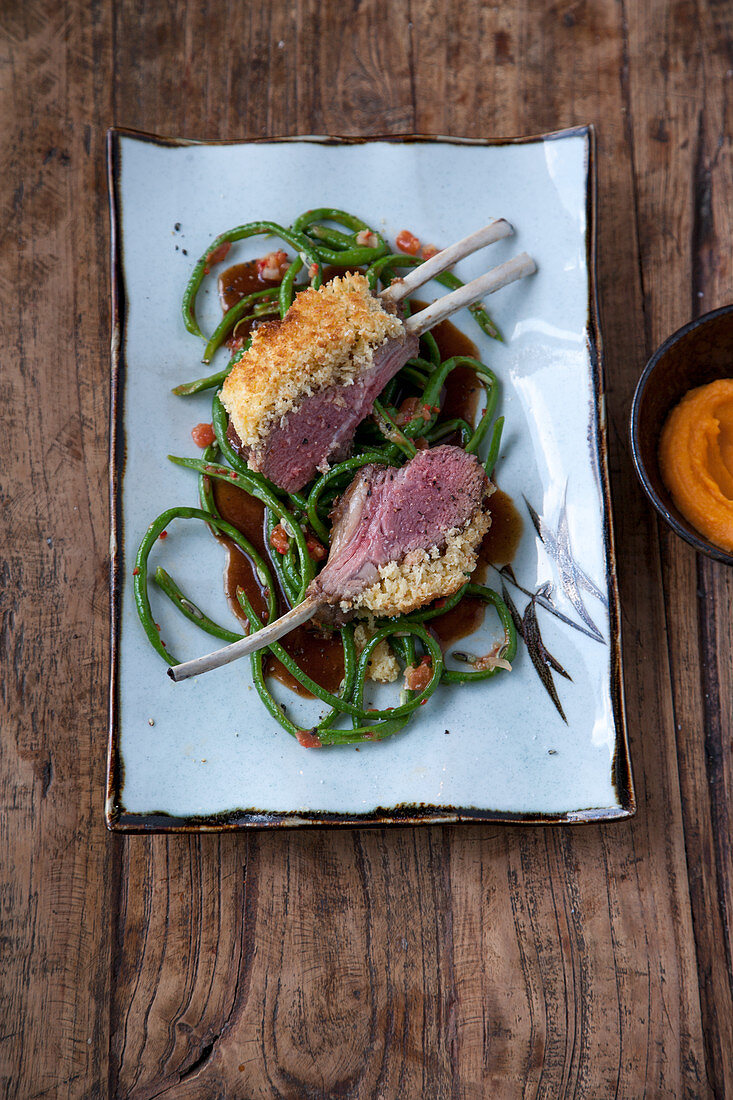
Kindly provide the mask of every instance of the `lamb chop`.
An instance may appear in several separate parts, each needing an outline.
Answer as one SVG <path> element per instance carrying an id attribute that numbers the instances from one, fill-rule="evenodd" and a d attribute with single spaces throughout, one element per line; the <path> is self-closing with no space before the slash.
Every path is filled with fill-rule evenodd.
<path id="1" fill-rule="evenodd" d="M 373 464 L 362 468 L 334 509 L 331 548 L 324 570 L 310 583 L 304 601 L 273 623 L 254 634 L 213 653 L 168 669 L 169 676 L 177 681 L 227 663 L 266 646 L 312 617 L 322 622 L 343 622 L 362 611 L 378 616 L 393 616 L 406 613 L 458 590 L 475 569 L 479 545 L 491 522 L 486 503 L 492 488 L 477 458 L 458 447 L 444 445 L 419 452 L 409 463 L 397 470 Z"/>
<path id="2" fill-rule="evenodd" d="M 475 551 L 491 522 L 485 506 L 490 484 L 477 458 L 457 447 L 445 445 L 421 452 L 400 470 L 373 464 L 363 468 L 340 499 L 332 515 L 333 522 L 331 548 L 327 564 L 310 585 L 306 596 L 324 603 L 315 617 L 320 621 L 349 618 L 360 608 L 379 616 L 403 615 L 437 598 L 453 594 L 463 583 L 476 565 Z"/>
<path id="3" fill-rule="evenodd" d="M 524 253 L 445 297 L 405 322 L 400 314 L 400 302 L 412 291 L 466 255 L 511 233 L 513 228 L 501 218 L 435 256 L 375 296 L 363 275 L 353 273 L 299 293 L 283 320 L 262 324 L 253 334 L 252 343 L 224 382 L 220 397 L 229 417 L 229 439 L 251 467 L 288 492 L 298 491 L 330 464 L 347 456 L 358 424 L 371 412 L 375 399 L 390 379 L 417 353 L 419 336 L 454 311 L 535 270 L 534 262 Z"/>

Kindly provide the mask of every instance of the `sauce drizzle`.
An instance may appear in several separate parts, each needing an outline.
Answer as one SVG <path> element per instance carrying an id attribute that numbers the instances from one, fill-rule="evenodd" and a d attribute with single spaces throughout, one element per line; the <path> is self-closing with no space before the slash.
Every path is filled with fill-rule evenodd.
<path id="1" fill-rule="evenodd" d="M 343 675 L 343 653 L 340 635 L 307 624 L 293 631 L 281 641 L 283 646 L 308 676 L 332 693 L 338 692 Z M 498 489 L 490 497 L 491 526 L 481 546 L 475 580 L 483 583 L 490 563 L 499 566 L 509 563 L 515 554 L 522 531 L 522 520 L 509 496 Z M 276 552 L 267 543 L 264 505 L 235 486 L 216 479 L 213 486 L 215 503 L 222 517 L 240 531 L 268 561 Z M 246 618 L 236 599 L 237 587 L 243 588 L 259 615 L 266 610 L 266 596 L 251 560 L 231 540 L 220 538 L 229 553 L 225 571 L 225 589 L 232 612 L 246 625 Z M 441 400 L 440 422 L 458 417 L 474 424 L 483 388 L 470 368 L 458 366 L 449 374 Z M 465 597 L 456 608 L 430 621 L 430 629 L 444 650 L 457 641 L 479 629 L 484 618 L 485 606 L 481 600 Z M 219 297 L 225 312 L 248 294 L 278 283 L 260 278 L 255 260 L 231 266 L 219 276 Z M 478 358 L 478 351 L 474 343 L 449 321 L 444 321 L 432 330 L 443 359 L 460 355 Z M 290 674 L 279 660 L 267 655 L 264 671 L 301 696 L 312 697 Z M 278 616 L 288 609 L 283 593 L 277 589 Z M 442 442 L 456 443 L 459 439 L 448 437 Z M 413 299 L 413 311 L 421 304 Z M 336 269 L 325 274 L 341 273 Z"/>

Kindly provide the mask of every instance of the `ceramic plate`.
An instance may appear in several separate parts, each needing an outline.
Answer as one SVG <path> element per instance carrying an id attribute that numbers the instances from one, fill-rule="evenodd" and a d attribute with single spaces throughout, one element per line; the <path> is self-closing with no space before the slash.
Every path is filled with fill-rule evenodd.
<path id="1" fill-rule="evenodd" d="M 519 141 L 293 139 L 247 143 L 191 143 L 114 130 L 109 141 L 114 296 L 112 450 L 113 645 L 107 822 L 120 830 L 211 829 L 247 826 L 477 821 L 578 822 L 626 817 L 635 811 L 623 713 L 618 608 L 610 518 L 599 341 L 593 280 L 594 226 L 593 130 L 580 128 Z M 137 545 L 149 522 L 167 506 L 196 503 L 196 477 L 166 461 L 166 454 L 194 454 L 191 426 L 210 419 L 210 394 L 182 400 L 170 388 L 201 373 L 199 342 L 184 330 L 179 302 L 193 263 L 220 231 L 259 217 L 289 224 L 301 211 L 322 205 L 348 208 L 392 238 L 404 227 L 438 246 L 457 240 L 494 217 L 506 217 L 517 234 L 462 262 L 457 273 L 468 279 L 524 249 L 536 257 L 538 274 L 499 292 L 488 302 L 505 343 L 485 338 L 467 312 L 454 318 L 501 380 L 505 430 L 497 479 L 524 516 L 523 532 L 511 572 L 490 572 L 487 583 L 508 589 L 531 645 L 521 643 L 512 673 L 470 686 L 442 687 L 402 734 L 384 742 L 315 751 L 304 749 L 267 715 L 251 685 L 247 660 L 175 685 L 141 630 L 133 603 L 131 577 Z M 223 553 L 203 524 L 177 523 L 154 553 L 188 594 L 220 622 L 232 621 L 222 584 Z M 155 617 L 180 659 L 207 651 L 211 642 L 153 591 Z M 200 295 L 199 317 L 210 330 L 219 312 L 215 289 Z M 263 253 L 261 238 L 234 246 L 229 263 Z M 304 726 L 312 725 L 320 706 L 289 696 Z M 485 653 L 486 639 L 460 646 Z"/>

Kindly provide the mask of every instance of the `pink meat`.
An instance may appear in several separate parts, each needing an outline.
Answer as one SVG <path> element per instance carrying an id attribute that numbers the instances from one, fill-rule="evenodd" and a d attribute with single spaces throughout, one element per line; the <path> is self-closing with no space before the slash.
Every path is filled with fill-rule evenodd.
<path id="1" fill-rule="evenodd" d="M 481 505 L 488 488 L 485 472 L 475 457 L 456 447 L 444 445 L 422 452 L 399 470 L 376 465 L 364 466 L 341 498 L 334 512 L 331 548 L 326 566 L 310 585 L 309 593 L 333 603 L 352 598 L 377 580 L 379 566 L 404 558 L 410 551 L 444 545 L 446 531 L 464 525 Z"/>
<path id="2" fill-rule="evenodd" d="M 383 388 L 408 360 L 417 354 L 419 340 L 412 335 L 402 339 L 390 339 L 375 352 L 373 366 L 361 373 L 352 385 L 330 387 L 305 399 L 298 408 L 287 416 L 284 423 L 273 428 L 261 452 L 249 458 L 250 465 L 274 483 L 289 492 L 297 491 L 314 478 L 331 461 L 339 461 L 348 454 L 357 427 L 372 410 L 374 402 Z M 229 437 L 235 448 L 244 453 L 235 434 L 230 431 Z"/>

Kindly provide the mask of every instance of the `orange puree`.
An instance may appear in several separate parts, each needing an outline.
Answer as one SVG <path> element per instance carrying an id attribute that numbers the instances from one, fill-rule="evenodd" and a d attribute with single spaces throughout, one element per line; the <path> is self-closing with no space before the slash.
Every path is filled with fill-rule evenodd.
<path id="1" fill-rule="evenodd" d="M 662 477 L 681 513 L 708 539 L 727 551 L 733 551 L 733 379 L 722 379 L 689 391 L 669 415 L 662 431 L 659 455 Z"/>

